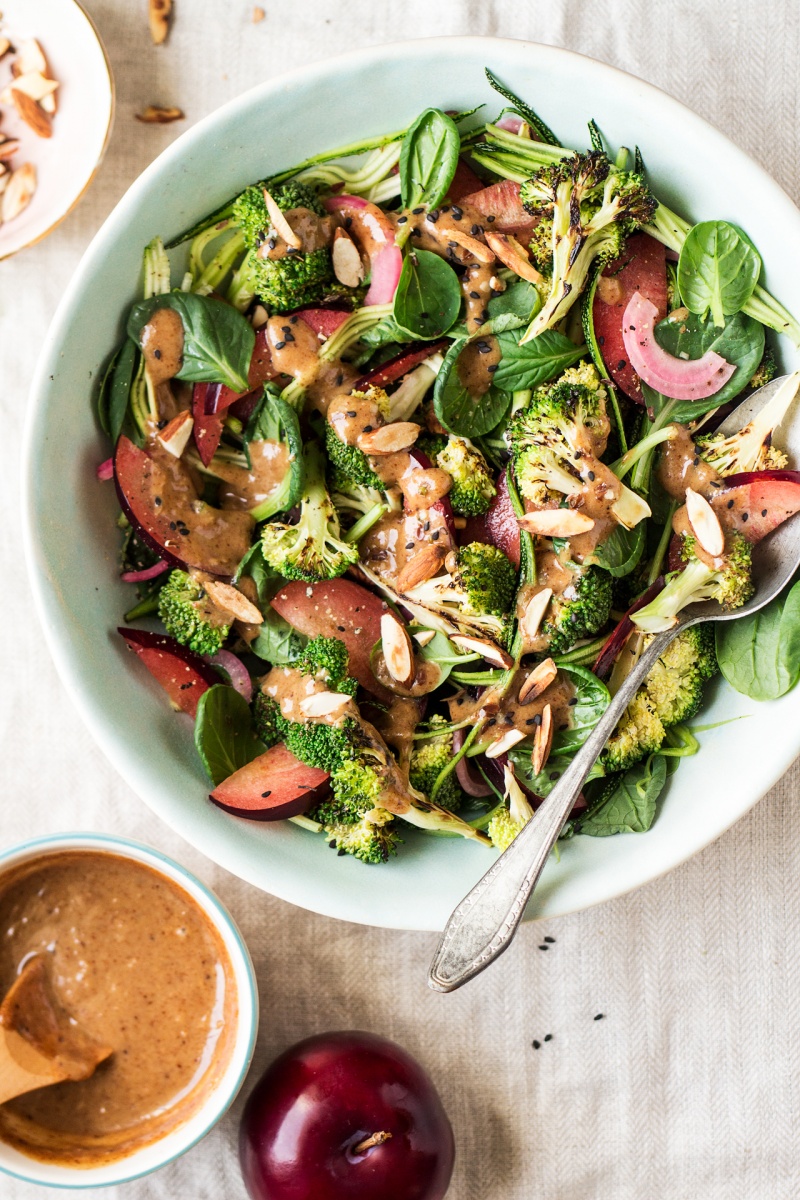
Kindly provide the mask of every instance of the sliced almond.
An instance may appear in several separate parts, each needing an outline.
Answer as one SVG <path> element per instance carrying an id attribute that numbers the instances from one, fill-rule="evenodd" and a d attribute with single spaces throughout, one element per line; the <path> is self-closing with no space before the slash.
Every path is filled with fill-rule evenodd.
<path id="1" fill-rule="evenodd" d="M 693 531 L 702 548 L 710 555 L 715 558 L 721 556 L 724 551 L 724 534 L 718 518 L 710 503 L 699 493 L 688 487 L 686 491 L 686 505 L 688 518 Z"/>
<path id="2" fill-rule="evenodd" d="M 552 658 L 547 658 L 536 666 L 525 679 L 520 689 L 518 697 L 520 703 L 531 702 L 544 692 L 557 677 L 558 669 Z"/>
<path id="3" fill-rule="evenodd" d="M 332 249 L 332 262 L 334 273 L 338 281 L 347 287 L 355 288 L 364 281 L 365 273 L 364 265 L 359 251 L 352 239 L 341 227 L 336 227 Z"/>
<path id="4" fill-rule="evenodd" d="M 527 642 L 533 642 L 538 635 L 540 626 L 545 613 L 553 594 L 552 588 L 547 587 L 534 594 L 528 603 L 520 620 L 521 630 Z"/>
<path id="5" fill-rule="evenodd" d="M 421 549 L 408 560 L 400 572 L 397 579 L 397 590 L 402 594 L 409 592 L 415 587 L 436 575 L 440 569 L 447 553 L 447 547 L 437 544 L 430 543 L 423 545 Z"/>
<path id="6" fill-rule="evenodd" d="M 511 727 L 502 737 L 493 743 L 485 752 L 485 757 L 491 759 L 497 758 L 506 752 L 525 738 L 525 733 L 520 730 Z"/>
<path id="7" fill-rule="evenodd" d="M 47 94 L 39 101 L 40 105 L 46 113 L 52 117 L 57 113 L 57 100 L 55 91 Z"/>
<path id="8" fill-rule="evenodd" d="M 275 231 L 288 245 L 299 251 L 302 247 L 302 240 L 294 231 L 277 203 L 265 187 L 263 193 L 270 220 Z"/>
<path id="9" fill-rule="evenodd" d="M 140 113 L 135 114 L 137 120 L 143 123 L 164 124 L 183 119 L 185 114 L 179 107 L 162 107 L 153 105 L 149 105 Z"/>
<path id="10" fill-rule="evenodd" d="M 465 635 L 452 635 L 450 640 L 460 648 L 470 653 L 480 654 L 485 660 L 496 666 L 508 669 L 513 665 L 513 658 L 503 649 L 491 642 Z"/>
<path id="11" fill-rule="evenodd" d="M 413 635 L 420 648 L 423 648 L 431 642 L 435 636 L 435 630 L 426 629 Z"/>
<path id="12" fill-rule="evenodd" d="M 26 93 L 14 87 L 11 90 L 11 98 L 20 118 L 41 138 L 50 138 L 52 134 L 52 127 L 50 118 L 42 109 L 37 102 Z"/>
<path id="13" fill-rule="evenodd" d="M 192 432 L 194 422 L 192 415 L 188 410 L 184 410 L 169 422 L 165 428 L 158 433 L 157 440 L 165 450 L 176 458 L 180 458 L 184 451 Z"/>
<path id="14" fill-rule="evenodd" d="M 591 530 L 594 526 L 594 520 L 580 511 L 567 508 L 543 509 L 526 513 L 517 520 L 520 527 L 532 534 L 553 538 L 564 538 L 574 536 Z"/>
<path id="15" fill-rule="evenodd" d="M 268 313 L 265 307 L 261 305 L 257 305 L 254 309 L 250 317 L 250 321 L 253 328 L 257 330 L 261 328 L 267 323 L 268 317 Z"/>
<path id="16" fill-rule="evenodd" d="M 259 23 L 264 20 L 266 14 L 264 8 L 255 5 L 252 11 L 252 22 L 255 24 Z"/>
<path id="17" fill-rule="evenodd" d="M 511 234 L 499 234 L 488 230 L 485 235 L 488 244 L 503 264 L 522 278 L 533 283 L 541 282 L 543 276 L 532 264 L 527 253 L 522 245 Z"/>
<path id="18" fill-rule="evenodd" d="M 413 682 L 416 672 L 413 644 L 404 623 L 391 610 L 382 614 L 380 624 L 383 655 L 389 673 L 396 682 L 407 688 Z"/>
<path id="19" fill-rule="evenodd" d="M 0 59 L 2 59 L 5 55 L 11 48 L 11 44 L 8 38 L 0 36 Z"/>
<path id="20" fill-rule="evenodd" d="M 321 691 L 304 698 L 300 703 L 300 711 L 308 718 L 331 717 L 341 712 L 351 701 L 351 697 L 345 694 Z"/>
<path id="21" fill-rule="evenodd" d="M 0 208 L 0 218 L 5 222 L 12 220 L 22 212 L 29 204 L 35 192 L 37 183 L 35 166 L 26 162 L 11 174 L 2 197 L 2 204 Z"/>
<path id="22" fill-rule="evenodd" d="M 27 39 L 20 42 L 17 46 L 15 59 L 12 65 L 12 74 L 17 77 L 32 71 L 37 71 L 44 75 L 48 73 L 48 64 L 42 48 L 36 39 Z"/>
<path id="23" fill-rule="evenodd" d="M 207 581 L 204 586 L 208 595 L 216 606 L 231 614 L 235 619 L 250 624 L 259 624 L 263 622 L 263 617 L 259 609 L 233 585 L 217 581 Z"/>
<path id="24" fill-rule="evenodd" d="M 170 16 L 172 5 L 172 0 L 149 0 L 148 7 L 149 25 L 152 40 L 154 44 L 159 45 L 164 43 L 169 32 Z"/>
<path id="25" fill-rule="evenodd" d="M 398 421 L 380 427 L 367 433 L 360 433 L 356 440 L 356 444 L 363 453 L 375 455 L 389 455 L 409 448 L 416 440 L 422 428 L 417 424 L 412 422 L 402 422 Z"/>
<path id="26" fill-rule="evenodd" d="M 551 706 L 547 704 L 543 709 L 541 722 L 536 728 L 532 756 L 532 768 L 535 776 L 539 774 L 548 760 L 552 744 L 553 733 L 552 714 Z"/>
<path id="27" fill-rule="evenodd" d="M 19 148 L 19 140 L 9 138 L 0 144 L 0 161 L 10 160 Z"/>
<path id="28" fill-rule="evenodd" d="M 469 253 L 478 261 L 485 264 L 490 264 L 495 261 L 495 254 L 488 246 L 476 238 L 456 229 L 447 228 L 446 232 L 448 241 L 454 241 Z"/>
<path id="29" fill-rule="evenodd" d="M 30 96 L 34 100 L 38 102 L 50 94 L 56 91 L 59 85 L 57 81 L 47 78 L 39 71 L 30 71 L 17 77 L 10 86 L 0 92 L 0 102 L 7 104 L 12 102 L 11 92 L 14 88 Z"/>

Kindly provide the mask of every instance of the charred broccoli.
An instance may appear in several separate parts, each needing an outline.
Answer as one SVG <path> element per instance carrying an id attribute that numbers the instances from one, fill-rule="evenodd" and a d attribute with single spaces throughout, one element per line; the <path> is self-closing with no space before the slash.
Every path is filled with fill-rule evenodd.
<path id="1" fill-rule="evenodd" d="M 465 438 L 452 435 L 447 437 L 428 434 L 417 442 L 420 447 L 436 465 L 450 475 L 453 483 L 448 495 L 454 514 L 466 517 L 481 516 L 487 512 L 497 492 L 490 470 L 481 451 Z"/>
<path id="2" fill-rule="evenodd" d="M 440 773 L 453 757 L 453 734 L 448 729 L 437 736 L 419 739 L 415 742 L 410 765 L 410 783 L 418 791 L 428 796 Z M 464 797 L 455 775 L 451 773 L 446 779 L 436 798 L 437 805 L 456 813 L 462 805 Z M 448 725 L 444 717 L 434 713 L 429 722 L 429 730 L 433 730 L 438 726 Z"/>
<path id="3" fill-rule="evenodd" d="M 505 789 L 505 799 L 508 806 L 503 806 L 491 819 L 488 826 L 488 833 L 492 843 L 501 852 L 505 851 L 533 815 L 533 810 L 527 796 L 515 778 L 511 767 L 504 766 Z"/>
<path id="4" fill-rule="evenodd" d="M 496 547 L 478 541 L 458 549 L 454 570 L 427 580 L 408 590 L 405 595 L 416 604 L 444 617 L 463 634 L 480 638 L 489 637 L 502 644 L 507 640 L 510 627 L 510 615 L 516 591 L 516 571 L 506 555 Z"/>
<path id="5" fill-rule="evenodd" d="M 701 457 L 724 477 L 748 471 L 785 468 L 788 461 L 787 456 L 771 444 L 775 429 L 779 427 L 796 396 L 798 388 L 798 379 L 792 374 L 776 389 L 774 394 L 768 402 L 747 425 L 737 432 L 727 437 L 720 433 L 714 433 L 696 438 L 695 444 Z"/>
<path id="6" fill-rule="evenodd" d="M 158 596 L 158 614 L 167 632 L 179 642 L 201 655 L 213 655 L 221 649 L 230 631 L 230 625 L 225 616 L 211 600 L 201 583 L 182 570 L 173 569 Z"/>
<path id="7" fill-rule="evenodd" d="M 569 562 L 569 569 L 573 571 L 575 577 L 560 594 L 554 595 L 547 609 L 539 632 L 548 639 L 548 653 L 554 656 L 566 654 L 579 640 L 593 635 L 603 628 L 608 621 L 612 604 L 612 577 L 605 571 L 594 565 L 581 567 Z"/>
<path id="8" fill-rule="evenodd" d="M 644 632 L 655 633 L 671 628 L 675 623 L 679 612 L 688 605 L 712 599 L 728 610 L 740 607 L 750 599 L 754 590 L 752 575 L 752 546 L 740 535 L 735 533 L 727 537 L 726 553 L 719 566 L 710 566 L 697 556 L 695 537 L 683 535 L 681 555 L 686 565 L 683 569 L 670 575 L 665 587 L 649 604 L 632 614 L 631 619 L 635 626 Z"/>

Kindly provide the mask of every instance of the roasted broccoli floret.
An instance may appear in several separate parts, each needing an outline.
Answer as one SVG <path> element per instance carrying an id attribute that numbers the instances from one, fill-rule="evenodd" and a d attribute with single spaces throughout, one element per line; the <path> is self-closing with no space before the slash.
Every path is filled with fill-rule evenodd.
<path id="1" fill-rule="evenodd" d="M 496 547 L 476 541 L 457 550 L 455 570 L 434 577 L 410 589 L 405 595 L 415 603 L 446 618 L 466 636 L 489 637 L 503 644 L 507 638 L 510 626 L 510 616 L 516 589 L 516 571 L 506 555 Z"/>
<path id="2" fill-rule="evenodd" d="M 726 609 L 735 609 L 745 604 L 753 594 L 754 588 L 752 577 L 752 547 L 740 534 L 728 535 L 725 554 L 718 567 L 709 566 L 696 555 L 694 536 L 684 536 L 680 554 L 687 565 L 680 571 L 670 575 L 664 588 L 649 604 L 631 615 L 631 619 L 635 626 L 645 632 L 654 633 L 671 628 L 677 619 L 677 613 L 687 606 L 702 601 L 713 600 Z"/>
<path id="3" fill-rule="evenodd" d="M 355 445 L 351 445 L 343 441 L 331 424 L 327 423 L 325 429 L 325 443 L 328 462 L 340 476 L 360 486 L 382 492 L 383 484 L 370 465 L 367 455 Z"/>
<path id="4" fill-rule="evenodd" d="M 774 432 L 781 424 L 797 393 L 798 381 L 794 376 L 790 376 L 779 386 L 770 400 L 747 425 L 737 432 L 727 437 L 717 432 L 696 438 L 696 446 L 703 459 L 723 476 L 727 476 L 747 471 L 785 468 L 788 462 L 787 456 L 772 444 Z"/>
<path id="5" fill-rule="evenodd" d="M 331 499 L 338 511 L 345 511 L 350 515 L 358 514 L 364 515 L 370 512 L 377 505 L 385 502 L 385 494 L 377 488 L 363 485 L 346 476 L 339 469 L 333 469 L 328 476 L 328 485 Z"/>
<path id="6" fill-rule="evenodd" d="M 158 614 L 168 634 L 197 653 L 203 655 L 212 655 L 220 650 L 230 631 L 230 624 L 217 606 L 211 601 L 202 584 L 181 569 L 173 569 L 159 594 L 158 603 Z"/>
<path id="7" fill-rule="evenodd" d="M 336 848 L 340 854 L 349 854 L 366 864 L 376 864 L 383 863 L 396 854 L 398 845 L 402 843 L 399 833 L 399 822 L 388 812 L 380 808 L 375 808 L 364 811 L 356 822 L 345 824 L 330 823 L 324 825 L 324 831 L 329 844 Z"/>
<path id="8" fill-rule="evenodd" d="M 263 185 L 252 185 L 239 196 L 233 205 L 233 220 L 242 232 L 248 252 L 233 281 L 231 292 L 238 299 L 249 294 L 256 294 L 272 311 L 283 312 L 319 301 L 336 286 L 329 249 L 326 245 L 315 247 L 307 253 L 289 246 L 279 258 L 259 258 L 259 249 L 275 237 L 265 198 Z M 314 190 L 302 184 L 290 182 L 270 188 L 270 194 L 283 213 L 302 208 L 317 216 L 322 216 L 324 211 Z"/>
<path id="9" fill-rule="evenodd" d="M 610 427 L 606 409 L 607 390 L 599 383 L 590 387 L 585 380 L 593 380 L 593 373 L 586 367 L 576 379 L 576 372 L 568 372 L 554 385 L 537 389 L 529 405 L 512 419 L 505 436 L 512 452 L 516 480 L 521 494 L 539 507 L 548 506 L 565 496 L 577 499 L 591 491 L 611 501 L 610 513 L 620 525 L 630 529 L 651 514 L 646 502 L 619 480 L 598 458 L 605 450 Z"/>
<path id="10" fill-rule="evenodd" d="M 311 582 L 338 577 L 358 558 L 357 547 L 349 545 L 341 540 L 338 514 L 326 490 L 322 452 L 316 443 L 308 443 L 303 450 L 303 493 L 300 500 L 300 512 L 297 522 L 292 525 L 276 522 L 265 523 L 260 534 L 264 561 L 286 578 Z"/>
<path id="11" fill-rule="evenodd" d="M 487 512 L 497 492 L 489 467 L 481 451 L 465 438 L 454 436 L 446 437 L 434 435 L 429 435 L 417 441 L 420 447 L 436 465 L 450 475 L 452 484 L 448 497 L 454 513 L 466 517 L 481 516 Z"/>
<path id="12" fill-rule="evenodd" d="M 559 322 L 579 296 L 595 263 L 601 266 L 619 257 L 630 234 L 649 222 L 658 205 L 640 174 L 612 168 L 607 156 L 599 150 L 546 165 L 521 185 L 520 198 L 525 208 L 540 219 L 534 239 L 534 254 L 541 263 L 544 259 L 544 239 L 549 231 L 551 276 L 549 295 L 521 341 L 527 341 Z"/>
<path id="13" fill-rule="evenodd" d="M 774 353 L 770 347 L 766 347 L 759 364 L 749 383 L 749 387 L 755 390 L 765 385 L 773 380 L 777 373 L 777 365 Z"/>
<path id="14" fill-rule="evenodd" d="M 623 771 L 647 755 L 659 750 L 665 738 L 665 728 L 645 687 L 641 687 L 630 702 L 601 755 L 601 762 L 607 773 Z"/>
<path id="15" fill-rule="evenodd" d="M 429 796 L 440 773 L 453 757 L 453 734 L 448 730 L 437 736 L 422 738 L 415 741 L 410 764 L 410 782 L 417 791 Z M 446 779 L 436 798 L 437 804 L 450 811 L 457 812 L 461 806 L 464 798 L 455 773 L 451 773 Z M 429 721 L 429 730 L 448 725 L 445 718 L 438 714 L 434 714 Z"/>
<path id="16" fill-rule="evenodd" d="M 524 826 L 533 817 L 533 811 L 527 796 L 516 780 L 511 768 L 507 764 L 504 768 L 505 788 L 505 797 L 508 807 L 502 807 L 490 820 L 487 831 L 493 845 L 502 852 L 507 849 Z"/>
<path id="17" fill-rule="evenodd" d="M 574 578 L 560 594 L 554 595 L 547 609 L 539 632 L 548 639 L 548 652 L 554 656 L 563 655 L 580 640 L 593 635 L 603 628 L 608 621 L 612 604 L 612 577 L 605 571 L 594 565 L 584 567 L 568 564 L 574 573 Z"/>

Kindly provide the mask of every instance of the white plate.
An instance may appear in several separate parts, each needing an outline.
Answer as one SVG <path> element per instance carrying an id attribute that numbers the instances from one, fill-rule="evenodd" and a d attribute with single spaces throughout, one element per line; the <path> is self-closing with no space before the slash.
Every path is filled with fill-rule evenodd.
<path id="1" fill-rule="evenodd" d="M 2 132 L 20 139 L 20 147 L 12 162 L 14 168 L 31 161 L 37 169 L 38 184 L 30 205 L 16 218 L 0 226 L 0 260 L 42 239 L 57 226 L 81 198 L 100 165 L 110 134 L 114 105 L 114 89 L 110 68 L 98 35 L 90 19 L 75 0 L 2 0 L 2 34 L 15 45 L 22 39 L 35 38 L 40 43 L 48 61 L 50 76 L 60 82 L 56 94 L 59 109 L 53 118 L 51 139 L 39 138 L 17 115 L 12 106 L 2 105 Z M 0 60 L 0 90 L 11 80 L 10 66 L 12 53 Z"/>
<path id="2" fill-rule="evenodd" d="M 538 109 L 567 145 L 586 146 L 588 117 L 595 117 L 612 145 L 640 145 L 655 188 L 668 204 L 692 218 L 724 217 L 745 226 L 767 263 L 767 283 L 784 303 L 800 313 L 800 213 L 767 174 L 707 123 L 652 86 L 600 63 L 552 47 L 486 38 L 452 38 L 372 48 L 293 72 L 241 96 L 188 131 L 151 165 L 118 204 L 85 255 L 46 339 L 33 389 L 27 438 L 25 499 L 28 562 L 39 611 L 55 660 L 75 703 L 107 756 L 154 811 L 209 857 L 262 889 L 314 911 L 371 925 L 440 930 L 452 908 L 490 864 L 492 852 L 472 844 L 411 834 L 396 861 L 374 868 L 331 853 L 323 840 L 286 823 L 260 824 L 229 817 L 206 801 L 207 786 L 185 719 L 174 715 L 114 632 L 131 594 L 116 578 L 115 500 L 112 485 L 95 482 L 93 468 L 109 451 L 95 427 L 88 400 L 99 370 L 122 333 L 124 313 L 136 295 L 142 247 L 155 233 L 171 236 L 248 183 L 326 148 L 401 126 L 428 104 L 463 110 L 485 100 L 492 115 L 501 105 L 484 81 L 485 64 Z M 575 838 L 548 865 L 529 915 L 552 916 L 587 907 L 641 885 L 686 860 L 729 827 L 774 784 L 800 751 L 800 689 L 772 704 L 755 705 L 716 681 L 701 719 L 705 724 L 747 716 L 703 734 L 700 754 L 681 763 L 651 832 L 603 839 Z M 783 366 L 800 367 L 800 355 L 784 342 Z"/>

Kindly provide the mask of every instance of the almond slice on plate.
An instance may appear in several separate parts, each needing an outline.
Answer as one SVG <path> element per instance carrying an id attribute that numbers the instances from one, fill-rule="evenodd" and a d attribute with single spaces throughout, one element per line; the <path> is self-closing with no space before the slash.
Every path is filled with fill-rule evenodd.
<path id="1" fill-rule="evenodd" d="M 13 88 L 25 93 L 38 102 L 50 94 L 56 91 L 59 85 L 57 81 L 46 78 L 40 71 L 30 71 L 15 78 L 12 83 L 0 93 L 0 102 L 6 104 L 11 103 L 12 99 L 11 93 Z"/>
<path id="2" fill-rule="evenodd" d="M 409 448 L 417 439 L 421 428 L 417 423 L 396 421 L 369 432 L 359 434 L 356 440 L 357 447 L 365 454 L 380 455 L 389 455 Z"/>
<path id="3" fill-rule="evenodd" d="M 388 611 L 381 615 L 380 625 L 383 654 L 387 669 L 391 677 L 402 686 L 407 687 L 413 682 L 416 672 L 413 644 L 405 625 L 394 612 Z"/>
<path id="4" fill-rule="evenodd" d="M 551 707 L 548 703 L 543 709 L 541 722 L 536 729 L 532 754 L 532 768 L 535 776 L 539 774 L 547 762 L 552 745 L 553 730 L 552 723 L 552 712 Z"/>
<path id="5" fill-rule="evenodd" d="M 404 594 L 437 574 L 447 554 L 447 547 L 437 544 L 429 543 L 423 545 L 421 549 L 408 560 L 400 572 L 397 579 L 397 591 Z"/>
<path id="6" fill-rule="evenodd" d="M 234 618 L 247 624 L 263 624 L 263 616 L 258 608 L 234 586 L 218 581 L 208 581 L 204 586 L 208 595 L 216 606 L 231 614 Z"/>
<path id="7" fill-rule="evenodd" d="M 157 45 L 163 44 L 167 37 L 169 30 L 172 0 L 149 0 L 148 8 L 149 24 L 152 41 Z"/>
<path id="8" fill-rule="evenodd" d="M 544 692 L 556 678 L 558 670 L 553 658 L 547 658 L 536 666 L 524 681 L 520 689 L 518 698 L 520 703 L 531 702 Z"/>
<path id="9" fill-rule="evenodd" d="M 533 641 L 538 635 L 541 623 L 547 608 L 553 595 L 552 588 L 544 588 L 535 594 L 528 603 L 520 620 L 520 624 L 523 635 L 529 641 Z"/>
<path id="10" fill-rule="evenodd" d="M 164 107 L 153 105 L 148 105 L 142 112 L 135 114 L 137 120 L 143 123 L 162 124 L 170 123 L 177 120 L 183 119 L 185 114 L 179 107 Z"/>
<path id="11" fill-rule="evenodd" d="M 445 231 L 449 241 L 455 242 L 474 257 L 478 261 L 485 264 L 490 264 L 495 261 L 495 255 L 489 247 L 476 238 L 459 230 L 449 228 Z"/>
<path id="12" fill-rule="evenodd" d="M 543 276 L 532 264 L 523 246 L 511 234 L 503 234 L 487 231 L 485 235 L 488 244 L 503 264 L 522 278 L 533 283 L 541 282 Z"/>
<path id="13" fill-rule="evenodd" d="M 48 67 L 47 60 L 41 47 L 36 39 L 25 39 L 17 45 L 15 58 L 12 67 L 12 73 L 15 77 L 20 76 L 32 71 L 38 71 L 43 75 L 47 75 Z"/>
<path id="14" fill-rule="evenodd" d="M 513 665 L 513 658 L 504 650 L 493 643 L 465 635 L 452 635 L 450 640 L 460 648 L 470 653 L 480 654 L 485 660 L 499 667 L 507 669 Z"/>
<path id="15" fill-rule="evenodd" d="M 39 102 L 44 111 L 51 117 L 55 115 L 57 111 L 57 100 L 55 92 L 51 92 L 42 97 L 42 98 Z"/>
<path id="16" fill-rule="evenodd" d="M 20 118 L 41 138 L 50 138 L 52 134 L 52 127 L 50 118 L 35 100 L 25 92 L 12 86 L 11 93 L 11 98 Z"/>
<path id="17" fill-rule="evenodd" d="M 686 505 L 689 521 L 697 540 L 706 553 L 716 558 L 722 555 L 724 550 L 724 534 L 718 518 L 710 503 L 699 493 L 688 487 L 686 491 Z"/>
<path id="18" fill-rule="evenodd" d="M 566 508 L 542 509 L 526 513 L 518 519 L 519 526 L 530 533 L 542 536 L 562 538 L 574 536 L 591 530 L 594 526 L 594 520 L 578 510 Z"/>
<path id="19" fill-rule="evenodd" d="M 335 231 L 331 254 L 334 273 L 338 281 L 345 286 L 354 288 L 363 282 L 365 274 L 364 265 L 357 247 L 350 236 L 341 227 L 337 227 Z"/>
<path id="20" fill-rule="evenodd" d="M 0 162 L 8 160 L 12 158 L 19 148 L 19 141 L 13 138 L 9 138 L 4 140 L 0 140 Z"/>
<path id="21" fill-rule="evenodd" d="M 0 35 L 0 59 L 2 59 L 5 55 L 11 48 L 11 44 L 8 38 Z"/>
<path id="22" fill-rule="evenodd" d="M 341 712 L 351 701 L 351 697 L 342 693 L 333 693 L 325 691 L 320 691 L 303 699 L 300 703 L 301 712 L 308 718 L 331 717 Z"/>
<path id="23" fill-rule="evenodd" d="M 35 192 L 37 183 L 35 167 L 29 162 L 19 167 L 11 174 L 2 196 L 2 204 L 0 208 L 0 218 L 4 222 L 10 221 L 20 214 L 29 204 Z"/>
<path id="24" fill-rule="evenodd" d="M 485 758 L 494 759 L 505 753 L 515 745 L 524 739 L 526 735 L 520 730 L 511 728 L 498 740 L 493 743 L 485 752 Z"/>
<path id="25" fill-rule="evenodd" d="M 302 249 L 302 241 L 292 228 L 276 201 L 265 187 L 263 193 L 269 217 L 273 227 L 279 236 L 291 247 L 297 250 Z"/>

